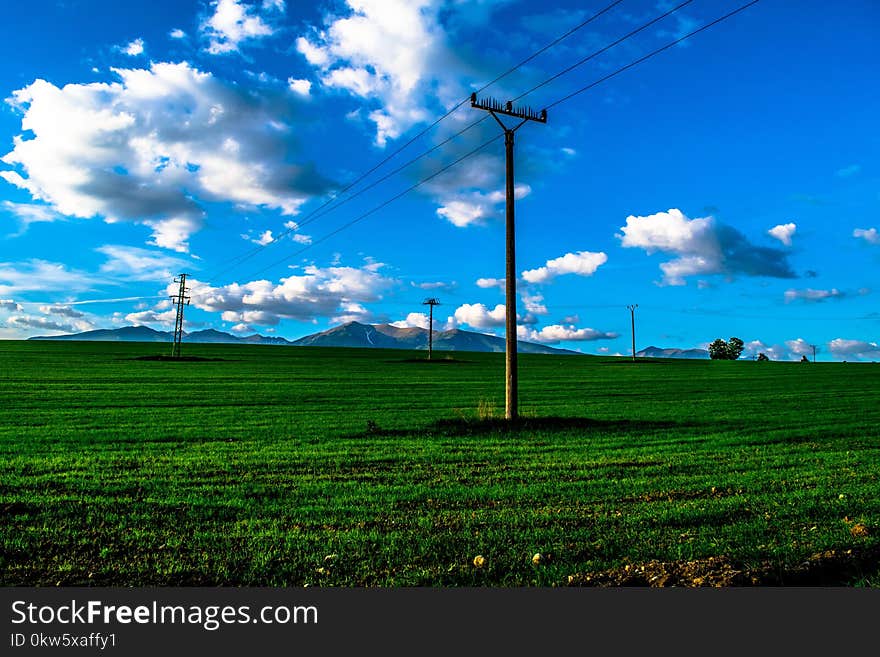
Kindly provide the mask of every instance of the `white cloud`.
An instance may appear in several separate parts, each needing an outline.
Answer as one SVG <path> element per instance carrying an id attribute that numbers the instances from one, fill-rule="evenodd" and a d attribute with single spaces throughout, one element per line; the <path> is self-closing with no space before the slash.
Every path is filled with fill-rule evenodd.
<path id="1" fill-rule="evenodd" d="M 188 237 L 202 227 L 204 214 L 199 202 L 227 201 L 239 205 L 275 209 L 292 216 L 309 197 L 326 192 L 329 185 L 308 165 L 290 164 L 293 145 L 291 96 L 282 92 L 249 93 L 186 64 L 153 63 L 149 69 L 113 69 L 120 81 L 115 83 L 69 84 L 61 88 L 40 79 L 14 93 L 9 103 L 23 114 L 22 129 L 33 132 L 33 138 L 15 137 L 13 150 L 0 159 L 20 171 L 0 171 L 0 176 L 63 215 L 85 218 L 100 216 L 110 222 L 133 221 L 153 228 L 152 244 L 182 252 L 189 250 Z"/>
<path id="2" fill-rule="evenodd" d="M 784 298 L 786 303 L 790 303 L 799 299 L 808 302 L 820 302 L 829 299 L 838 299 L 843 298 L 846 294 L 834 288 L 830 290 L 822 290 L 808 288 L 804 289 L 790 289 L 785 291 Z"/>
<path id="3" fill-rule="evenodd" d="M 11 317 L 6 320 L 6 327 L 14 329 L 26 330 L 30 333 L 34 333 L 29 329 L 36 329 L 41 332 L 47 332 L 51 334 L 83 332 L 93 329 L 94 325 L 89 322 L 82 320 L 65 321 L 50 317 L 45 317 L 29 315 L 17 315 Z"/>
<path id="4" fill-rule="evenodd" d="M 243 43 L 258 40 L 272 35 L 276 32 L 271 23 L 272 13 L 284 8 L 284 3 L 264 3 L 260 8 L 250 5 L 240 0 L 214 0 L 212 4 L 213 12 L 201 25 L 202 34 L 208 38 L 207 51 L 212 54 L 224 54 L 238 51 Z"/>
<path id="5" fill-rule="evenodd" d="M 429 316 L 424 313 L 417 313 L 413 312 L 408 314 L 405 320 L 393 322 L 390 325 L 400 328 L 410 328 L 415 327 L 425 329 L 427 329 L 429 324 Z M 435 330 L 437 330 L 437 322 L 435 319 Z"/>
<path id="6" fill-rule="evenodd" d="M 480 223 L 489 218 L 500 216 L 506 200 L 505 192 L 498 190 L 487 193 L 476 190 L 469 190 L 453 192 L 447 189 L 440 190 L 442 185 L 435 184 L 427 187 L 436 193 L 440 191 L 438 201 L 441 206 L 436 211 L 437 215 L 441 216 L 457 227 L 464 227 L 476 223 Z M 516 200 L 524 198 L 532 192 L 530 186 L 522 184 L 515 186 L 514 195 Z"/>
<path id="7" fill-rule="evenodd" d="M 19 312 L 23 311 L 23 307 L 18 303 L 11 299 L 0 299 L 0 310 L 4 310 L 8 311 Z"/>
<path id="8" fill-rule="evenodd" d="M 164 281 L 179 273 L 188 269 L 190 265 L 188 261 L 178 258 L 169 256 L 164 253 L 136 247 L 120 245 L 105 245 L 94 250 L 107 256 L 108 260 L 100 268 L 101 272 L 117 278 L 150 281 Z"/>
<path id="9" fill-rule="evenodd" d="M 868 360 L 876 360 L 880 359 L 880 346 L 875 342 L 869 342 L 851 339 L 836 338 L 830 341 L 828 348 L 835 357 L 843 359 Z"/>
<path id="10" fill-rule="evenodd" d="M 312 237 L 308 235 L 302 234 L 294 234 L 291 238 L 294 242 L 305 245 L 308 245 L 312 243 Z"/>
<path id="11" fill-rule="evenodd" d="M 21 263 L 0 262 L 0 295 L 14 295 L 23 291 L 63 291 L 76 292 L 90 289 L 100 284 L 106 284 L 106 280 L 81 271 L 68 269 L 65 265 L 37 259 L 34 259 Z"/>
<path id="12" fill-rule="evenodd" d="M 353 95 L 373 102 L 379 106 L 369 112 L 369 119 L 376 125 L 376 144 L 383 146 L 412 126 L 431 117 L 434 105 L 449 107 L 466 95 L 467 86 L 462 79 L 468 74 L 467 66 L 459 59 L 439 14 L 447 8 L 446 3 L 436 0 L 348 0 L 346 15 L 327 16 L 325 29 L 315 31 L 309 38 L 301 37 L 296 41 L 297 50 L 320 72 L 322 83 L 328 87 L 343 89 Z"/>
<path id="13" fill-rule="evenodd" d="M 685 278 L 692 275 L 733 274 L 787 278 L 796 277 L 787 261 L 787 254 L 781 250 L 753 245 L 748 239 L 733 227 L 717 224 L 712 216 L 690 219 L 679 210 L 673 209 L 647 216 L 629 216 L 621 230 L 623 234 L 616 234 L 624 248 L 643 248 L 649 255 L 657 252 L 672 253 L 679 257 L 674 260 L 662 263 L 660 267 L 664 274 L 663 285 L 686 285 Z"/>
<path id="14" fill-rule="evenodd" d="M 2 201 L 2 207 L 7 211 L 18 219 L 21 225 L 21 230 L 15 236 L 23 234 L 32 223 L 45 222 L 53 222 L 63 218 L 49 206 L 45 205 L 28 203 L 16 203 L 9 201 Z"/>
<path id="15" fill-rule="evenodd" d="M 169 37 L 173 39 L 183 39 L 187 37 L 186 32 L 181 29 L 176 28 L 169 31 Z"/>
<path id="16" fill-rule="evenodd" d="M 858 228 L 853 231 L 853 237 L 862 239 L 871 244 L 880 244 L 880 234 L 877 229 L 872 227 L 873 228 L 865 229 Z"/>
<path id="17" fill-rule="evenodd" d="M 273 242 L 279 238 L 277 238 L 272 236 L 272 230 L 265 230 L 256 237 L 253 237 L 253 233 L 250 232 L 242 234 L 241 238 L 250 242 L 264 246 Z"/>
<path id="18" fill-rule="evenodd" d="M 458 307 L 454 312 L 453 318 L 456 325 L 461 324 L 466 324 L 474 328 L 482 329 L 502 326 L 505 324 L 506 310 L 504 304 L 498 304 L 491 310 L 481 303 L 474 304 L 464 304 Z"/>
<path id="19" fill-rule="evenodd" d="M 792 243 L 792 238 L 796 231 L 797 227 L 795 223 L 787 223 L 785 224 L 777 225 L 768 230 L 768 234 L 772 237 L 778 240 L 783 244 L 790 247 Z"/>
<path id="20" fill-rule="evenodd" d="M 272 325 L 282 318 L 310 321 L 319 317 L 330 317 L 336 319 L 351 317 L 362 319 L 369 314 L 363 304 L 381 300 L 383 291 L 395 282 L 377 272 L 382 263 L 373 263 L 360 268 L 340 267 L 319 268 L 313 265 L 305 267 L 303 274 L 286 277 L 277 282 L 259 280 L 242 284 L 234 283 L 225 286 L 213 287 L 194 278 L 189 279 L 191 304 L 204 311 L 219 313 L 224 321 L 252 324 Z M 170 283 L 167 289 L 170 296 L 176 293 L 176 287 Z"/>
<path id="21" fill-rule="evenodd" d="M 476 281 L 476 285 L 481 288 L 495 288 L 504 289 L 506 284 L 506 279 L 502 278 L 481 278 Z"/>
<path id="22" fill-rule="evenodd" d="M 455 281 L 449 283 L 442 281 L 430 281 L 419 283 L 412 282 L 411 285 L 424 290 L 444 290 L 449 291 L 455 288 L 457 284 Z"/>
<path id="23" fill-rule="evenodd" d="M 560 257 L 547 261 L 545 266 L 531 270 L 523 271 L 521 275 L 524 280 L 530 283 L 545 283 L 557 276 L 567 274 L 576 274 L 582 276 L 591 276 L 603 264 L 607 261 L 607 255 L 603 252 L 596 253 L 587 251 L 580 251 L 576 253 L 568 253 Z"/>
<path id="24" fill-rule="evenodd" d="M 810 344 L 802 338 L 797 338 L 799 339 L 785 341 L 785 345 L 789 352 L 794 356 L 812 355 L 813 351 L 813 345 Z"/>
<path id="25" fill-rule="evenodd" d="M 619 338 L 617 333 L 600 331 L 590 328 L 583 328 L 579 329 L 572 325 L 566 326 L 556 324 L 543 327 L 539 330 L 531 329 L 518 325 L 518 338 L 527 341 L 548 344 L 554 344 L 565 341 L 589 341 Z"/>
<path id="26" fill-rule="evenodd" d="M 137 38 L 129 43 L 125 46 L 121 48 L 122 52 L 129 56 L 138 56 L 144 53 L 144 42 L 142 38 Z"/>
<path id="27" fill-rule="evenodd" d="M 46 315 L 53 315 L 75 319 L 81 319 L 86 317 L 85 313 L 79 311 L 72 308 L 68 305 L 58 304 L 53 305 L 41 305 L 39 308 L 40 312 Z"/>
<path id="28" fill-rule="evenodd" d="M 299 79 L 289 78 L 288 81 L 289 88 L 294 92 L 302 96 L 309 96 L 312 83 L 306 79 Z"/>
<path id="29" fill-rule="evenodd" d="M 136 326 L 142 326 L 157 325 L 163 328 L 170 328 L 174 326 L 176 318 L 176 309 L 172 309 L 164 312 L 156 312 L 156 310 L 149 310 L 131 313 L 125 315 L 125 320 L 130 324 Z"/>
<path id="30" fill-rule="evenodd" d="M 547 308 L 544 304 L 544 297 L 539 294 L 531 294 L 527 292 L 523 292 L 521 297 L 527 312 L 531 314 L 540 315 L 546 315 L 548 312 Z"/>

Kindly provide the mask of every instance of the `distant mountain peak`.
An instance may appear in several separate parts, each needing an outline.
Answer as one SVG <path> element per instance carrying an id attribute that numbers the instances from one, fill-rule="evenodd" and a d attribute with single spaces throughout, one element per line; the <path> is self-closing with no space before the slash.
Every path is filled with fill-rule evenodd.
<path id="1" fill-rule="evenodd" d="M 703 349 L 662 348 L 653 346 L 649 346 L 635 353 L 637 357 L 662 358 L 704 359 L 709 357 L 708 351 Z"/>

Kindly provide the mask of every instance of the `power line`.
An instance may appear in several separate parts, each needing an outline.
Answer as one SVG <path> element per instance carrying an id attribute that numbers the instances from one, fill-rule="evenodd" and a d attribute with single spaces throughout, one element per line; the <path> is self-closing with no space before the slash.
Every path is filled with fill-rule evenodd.
<path id="1" fill-rule="evenodd" d="M 735 15 L 756 4 L 761 0 L 752 0 L 752 1 L 697 29 L 643 56 L 623 67 L 586 86 L 581 88 L 546 106 L 549 109 L 566 101 L 639 64 L 699 33 Z"/>
<path id="2" fill-rule="evenodd" d="M 286 230 L 265 243 L 261 244 L 247 252 L 230 260 L 228 267 L 206 277 L 220 276 L 293 232 L 313 220 L 325 215 L 336 208 L 359 195 L 447 143 L 453 138 L 472 128 L 483 121 L 487 116 L 471 124 L 452 137 L 433 147 L 366 188 L 361 190 L 317 217 L 314 216 L 384 165 L 451 115 L 471 99 L 469 95 L 457 103 L 445 113 L 375 165 L 349 183 L 339 192 L 309 213 L 302 222 L 297 222 L 297 227 Z M 608 12 L 624 0 L 616 0 L 608 5 L 505 71 L 478 89 L 475 93 L 479 93 L 508 76 L 526 64 Z"/>
<path id="3" fill-rule="evenodd" d="M 499 134 L 449 164 L 385 201 L 381 204 L 366 212 L 313 242 L 296 252 L 287 256 L 256 272 L 253 276 L 256 276 L 277 265 L 296 257 L 311 248 L 368 217 L 417 188 L 477 153 L 492 143 L 500 139 L 503 135 Z"/>
<path id="4" fill-rule="evenodd" d="M 547 105 L 544 109 L 549 109 L 562 103 L 600 84 L 709 28 L 728 19 L 760 1 L 752 1 L 705 25 L 625 65 L 582 88 L 559 99 Z M 292 254 L 255 273 L 257 275 L 264 272 L 274 266 L 293 258 L 351 226 L 425 183 L 455 165 L 473 155 L 501 136 L 490 140 L 431 175 L 372 209 Z M 689 0 L 675 8 L 676 10 L 693 0 Z M 672 10 L 663 15 L 668 16 Z"/>
<path id="5" fill-rule="evenodd" d="M 685 1 L 648 22 L 626 34 L 610 44 L 586 56 L 523 93 L 512 100 L 516 101 L 532 93 L 587 62 L 591 60 L 639 33 L 651 26 L 683 8 L 694 0 L 685 0 Z M 546 107 L 548 109 L 553 106 L 550 105 Z"/>

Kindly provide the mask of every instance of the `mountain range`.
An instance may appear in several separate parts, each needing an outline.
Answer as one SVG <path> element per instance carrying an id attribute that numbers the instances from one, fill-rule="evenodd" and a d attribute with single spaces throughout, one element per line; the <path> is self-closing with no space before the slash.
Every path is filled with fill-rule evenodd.
<path id="1" fill-rule="evenodd" d="M 709 354 L 707 350 L 701 349 L 691 349 L 663 348 L 650 346 L 635 353 L 637 357 L 660 358 L 704 359 L 709 358 Z"/>
<path id="2" fill-rule="evenodd" d="M 212 329 L 184 333 L 184 342 L 194 343 L 263 344 L 301 346 L 377 348 L 428 350 L 428 330 L 420 328 L 401 328 L 386 324 L 373 325 L 350 322 L 330 329 L 292 341 L 278 337 L 270 337 L 257 334 L 241 337 Z M 170 331 L 159 331 L 143 326 L 129 326 L 116 329 L 100 329 L 80 333 L 54 336 L 36 336 L 28 339 L 33 340 L 113 341 L 140 342 L 171 342 L 174 334 Z M 504 352 L 505 340 L 501 337 L 456 329 L 445 331 L 434 331 L 433 348 L 439 351 L 459 351 Z M 566 354 L 574 355 L 578 352 L 526 342 L 518 341 L 518 353 Z"/>

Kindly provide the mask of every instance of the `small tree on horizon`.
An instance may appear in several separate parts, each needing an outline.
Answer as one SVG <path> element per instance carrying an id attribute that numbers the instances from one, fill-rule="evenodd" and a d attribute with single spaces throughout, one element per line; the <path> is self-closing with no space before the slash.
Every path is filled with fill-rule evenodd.
<path id="1" fill-rule="evenodd" d="M 731 337 L 729 341 L 725 341 L 719 338 L 710 343 L 708 347 L 709 354 L 711 359 L 720 360 L 735 360 L 739 358 L 744 348 L 744 342 L 737 337 Z"/>
<path id="2" fill-rule="evenodd" d="M 768 357 L 765 353 L 761 352 L 762 353 L 759 353 L 757 357 L 757 361 L 769 361 Z"/>

